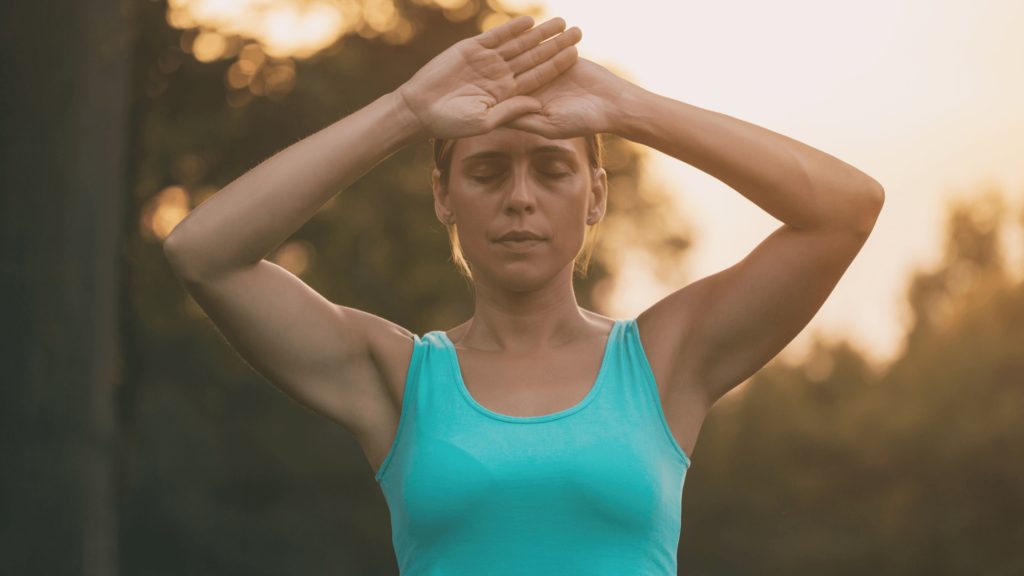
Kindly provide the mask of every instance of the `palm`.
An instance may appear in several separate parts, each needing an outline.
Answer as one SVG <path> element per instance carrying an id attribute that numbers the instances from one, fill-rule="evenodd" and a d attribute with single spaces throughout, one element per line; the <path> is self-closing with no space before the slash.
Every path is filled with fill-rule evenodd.
<path id="1" fill-rule="evenodd" d="M 538 113 L 525 115 L 506 124 L 507 127 L 533 132 L 552 139 L 565 139 L 612 131 L 611 118 L 622 97 L 628 83 L 603 67 L 579 57 L 575 64 L 557 78 L 529 94 L 541 102 L 542 108 Z"/>
<path id="2" fill-rule="evenodd" d="M 418 74 L 430 74 L 439 79 L 433 90 L 423 91 L 418 95 L 424 102 L 421 120 L 427 125 L 432 126 L 436 136 L 443 138 L 457 138 L 485 123 L 489 110 L 499 103 L 517 95 L 517 87 L 514 74 L 506 61 L 492 51 L 476 51 L 467 43 L 454 46 L 455 51 L 441 54 L 435 66 L 424 67 Z"/>
<path id="3" fill-rule="evenodd" d="M 524 17 L 512 21 L 478 36 L 461 41 L 432 60 L 399 89 L 399 94 L 430 136 L 447 139 L 467 137 L 488 132 L 497 126 L 529 111 L 540 109 L 539 101 L 525 94 L 545 84 L 570 67 L 577 60 L 574 45 L 582 36 L 577 27 L 563 32 L 565 24 L 561 19 L 554 19 L 530 30 L 532 19 Z"/>

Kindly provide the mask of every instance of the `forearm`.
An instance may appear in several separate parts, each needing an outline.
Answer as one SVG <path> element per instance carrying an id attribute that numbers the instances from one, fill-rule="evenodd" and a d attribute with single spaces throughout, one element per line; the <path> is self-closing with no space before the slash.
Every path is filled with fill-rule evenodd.
<path id="1" fill-rule="evenodd" d="M 198 207 L 177 226 L 165 242 L 165 251 L 179 276 L 195 279 L 216 277 L 222 273 L 256 264 L 312 217 L 329 199 L 393 153 L 425 136 L 415 117 L 404 108 L 402 100 L 391 92 L 362 109 L 285 149 L 243 175 Z"/>
<path id="2" fill-rule="evenodd" d="M 615 125 L 617 135 L 653 148 L 689 164 L 721 180 L 776 218 L 794 228 L 803 230 L 850 229 L 865 233 L 870 231 L 884 198 L 882 187 L 875 180 L 853 167 L 825 153 L 787 137 L 732 117 L 702 109 L 633 86 L 624 93 Z"/>

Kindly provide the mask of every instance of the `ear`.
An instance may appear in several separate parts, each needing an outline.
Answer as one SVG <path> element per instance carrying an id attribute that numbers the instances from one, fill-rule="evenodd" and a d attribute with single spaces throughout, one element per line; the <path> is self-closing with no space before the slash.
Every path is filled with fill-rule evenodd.
<path id="1" fill-rule="evenodd" d="M 606 211 L 607 189 L 607 176 L 606 172 L 602 167 L 593 172 L 587 216 L 594 219 L 587 224 L 593 225 L 600 221 Z"/>
<path id="2" fill-rule="evenodd" d="M 432 183 L 433 193 L 435 200 L 435 213 L 442 223 L 447 224 L 447 219 L 452 219 L 454 224 L 454 213 L 449 207 L 450 198 L 447 187 L 442 185 L 440 181 L 441 174 L 439 170 L 435 169 L 432 174 Z"/>

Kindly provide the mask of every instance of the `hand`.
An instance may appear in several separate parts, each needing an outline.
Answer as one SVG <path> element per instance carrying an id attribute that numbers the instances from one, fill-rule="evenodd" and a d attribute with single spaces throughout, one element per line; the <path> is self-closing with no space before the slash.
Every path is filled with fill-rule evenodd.
<path id="1" fill-rule="evenodd" d="M 571 67 L 577 58 L 575 45 L 583 35 L 577 27 L 565 30 L 565 20 L 557 17 L 531 30 L 534 20 L 527 15 L 510 21 L 477 36 L 458 42 L 429 62 L 395 92 L 417 120 L 419 131 L 429 137 L 448 139 L 468 137 L 486 133 L 523 114 L 541 109 L 540 101 L 524 94 L 537 89 Z"/>
<path id="2" fill-rule="evenodd" d="M 566 139 L 600 133 L 614 133 L 616 129 L 616 120 L 626 98 L 625 94 L 632 84 L 597 64 L 583 58 L 578 58 L 573 66 L 553 80 L 529 94 L 541 102 L 542 108 L 539 112 L 520 116 L 503 126 L 537 134 L 550 139 Z"/>

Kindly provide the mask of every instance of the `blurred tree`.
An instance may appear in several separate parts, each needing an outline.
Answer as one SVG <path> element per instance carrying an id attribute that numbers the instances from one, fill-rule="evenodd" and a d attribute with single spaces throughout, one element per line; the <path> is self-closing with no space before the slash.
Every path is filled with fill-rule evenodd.
<path id="1" fill-rule="evenodd" d="M 117 554 L 114 474 L 115 430 L 113 393 L 119 382 L 118 314 L 120 259 L 128 132 L 129 17 L 124 3 L 115 0 L 7 2 L 0 5 L 1 103 L 3 127 L 0 208 L 0 248 L 3 340 L 0 349 L 4 385 L 0 386 L 0 560 L 5 574 L 115 574 Z"/>
<path id="2" fill-rule="evenodd" d="M 801 367 L 772 363 L 755 375 L 742 392 L 714 408 L 705 425 L 684 496 L 680 562 L 693 574 L 1024 574 L 1024 418 L 1024 283 L 1010 280 L 999 247 L 1004 230 L 1005 200 L 994 191 L 950 207 L 945 257 L 936 270 L 917 272 L 907 295 L 915 320 L 902 353 L 884 373 L 876 376 L 848 343 L 818 344 Z"/>
<path id="3" fill-rule="evenodd" d="M 192 208 L 269 156 L 397 88 L 438 52 L 511 16 L 495 1 L 401 2 L 360 1 L 363 24 L 318 52 L 296 57 L 261 36 L 236 36 L 228 20 L 199 25 L 193 14 L 155 2 L 140 3 L 140 31 L 135 60 L 137 162 L 131 190 L 131 233 L 128 243 L 132 321 L 126 384 L 120 394 L 124 444 L 122 530 L 122 566 L 127 574 L 280 573 L 396 573 L 387 505 L 361 450 L 347 432 L 285 399 L 235 355 L 172 275 L 159 243 Z M 308 224 L 268 256 L 332 301 L 377 314 L 420 334 L 461 324 L 473 313 L 473 294 L 454 267 L 445 230 L 434 214 L 429 182 L 431 151 L 426 141 L 395 154 L 329 202 Z M 576 281 L 578 302 L 594 310 L 594 288 L 623 257 L 621 248 L 632 248 L 679 260 L 689 246 L 688 230 L 666 209 L 670 191 L 644 183 L 642 151 L 627 142 L 610 138 L 606 155 L 611 184 L 608 220 L 589 276 Z"/>

